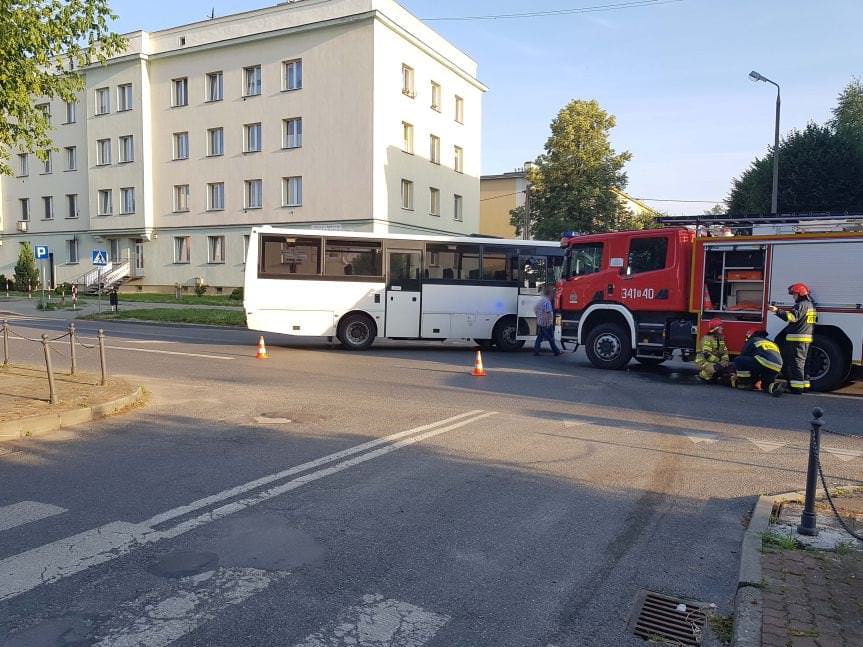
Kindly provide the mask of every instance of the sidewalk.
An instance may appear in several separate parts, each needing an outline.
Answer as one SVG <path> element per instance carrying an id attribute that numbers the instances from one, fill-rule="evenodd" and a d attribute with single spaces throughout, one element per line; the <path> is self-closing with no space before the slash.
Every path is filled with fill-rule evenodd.
<path id="1" fill-rule="evenodd" d="M 100 310 L 98 300 L 94 297 L 87 294 L 86 301 L 75 310 L 70 307 L 56 310 L 39 310 L 37 306 L 39 302 L 38 298 L 30 299 L 23 298 L 17 299 L 10 299 L 0 298 L 0 314 L 0 318 L 16 315 L 67 321 L 72 321 L 83 316 L 99 314 Z M 218 311 L 225 310 L 242 312 L 242 306 L 233 307 L 214 305 L 193 305 L 177 303 L 159 303 L 122 301 L 122 294 L 119 308 L 122 312 L 139 309 L 165 308 L 170 309 L 202 309 Z M 109 314 L 111 309 L 106 295 L 102 298 L 101 313 Z M 72 303 L 67 296 L 67 305 Z"/>

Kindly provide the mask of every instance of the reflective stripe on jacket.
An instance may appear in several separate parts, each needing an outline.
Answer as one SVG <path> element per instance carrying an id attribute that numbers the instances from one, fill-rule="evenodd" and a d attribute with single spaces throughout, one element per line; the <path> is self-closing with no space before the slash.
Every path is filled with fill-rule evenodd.
<path id="1" fill-rule="evenodd" d="M 813 340 L 814 326 L 817 321 L 817 313 L 813 304 L 807 299 L 802 299 L 797 302 L 792 310 L 788 311 L 780 311 L 776 313 L 782 320 L 788 322 L 786 326 L 782 331 L 785 335 L 785 339 L 790 342 L 805 343 L 811 343 Z"/>
<path id="2" fill-rule="evenodd" d="M 698 352 L 695 359 L 695 363 L 699 368 L 706 364 L 715 364 L 729 361 L 728 350 L 724 340 L 718 338 L 711 334 L 703 336 L 700 350 Z"/>
<path id="3" fill-rule="evenodd" d="M 762 366 L 776 372 L 781 371 L 783 365 L 780 348 L 773 342 L 764 338 L 755 338 L 752 342 L 754 359 Z"/>

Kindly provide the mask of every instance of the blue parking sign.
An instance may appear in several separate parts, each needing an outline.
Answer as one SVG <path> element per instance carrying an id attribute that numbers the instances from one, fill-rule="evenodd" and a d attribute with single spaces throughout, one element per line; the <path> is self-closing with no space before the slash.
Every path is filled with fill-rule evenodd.
<path id="1" fill-rule="evenodd" d="M 47 245 L 36 245 L 34 248 L 35 258 L 38 260 L 47 260 L 49 257 L 49 249 Z"/>
<path id="2" fill-rule="evenodd" d="M 107 250 L 91 250 L 91 261 L 94 266 L 103 266 L 107 265 Z"/>

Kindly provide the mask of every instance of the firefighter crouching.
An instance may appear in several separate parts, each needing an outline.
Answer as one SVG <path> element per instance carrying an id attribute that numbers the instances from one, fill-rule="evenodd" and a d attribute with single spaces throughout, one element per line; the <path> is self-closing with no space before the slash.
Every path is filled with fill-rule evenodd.
<path id="1" fill-rule="evenodd" d="M 783 362 L 780 349 L 773 341 L 769 340 L 767 330 L 748 330 L 746 336 L 746 342 L 739 356 L 735 357 L 733 361 L 736 373 L 731 383 L 738 388 L 753 388 L 757 389 L 760 383 L 761 390 L 777 397 L 783 393 L 785 388 L 784 382 L 777 379 L 783 367 Z"/>
<path id="2" fill-rule="evenodd" d="M 695 363 L 699 370 L 698 379 L 704 382 L 718 382 L 730 384 L 734 370 L 729 361 L 728 350 L 724 338 L 724 332 L 720 318 L 713 318 L 708 323 L 708 334 L 703 336 L 700 347 L 695 359 Z"/>
<path id="3" fill-rule="evenodd" d="M 787 324 L 780 335 L 784 334 L 785 342 L 783 349 L 784 372 L 789 381 L 789 393 L 803 393 L 811 388 L 805 371 L 809 347 L 813 340 L 814 326 L 817 320 L 817 313 L 811 300 L 809 287 L 802 283 L 796 283 L 788 287 L 788 291 L 795 299 L 795 306 L 790 310 L 781 310 L 772 304 L 768 308 Z"/>

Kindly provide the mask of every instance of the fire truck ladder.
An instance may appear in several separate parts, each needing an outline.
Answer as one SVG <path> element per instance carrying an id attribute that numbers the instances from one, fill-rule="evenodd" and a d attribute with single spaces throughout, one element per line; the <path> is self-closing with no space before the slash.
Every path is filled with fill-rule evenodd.
<path id="1" fill-rule="evenodd" d="M 707 214 L 692 216 L 663 216 L 657 220 L 663 227 L 705 227 L 708 231 L 712 228 L 727 228 L 733 231 L 776 228 L 784 233 L 823 231 L 863 231 L 863 214 L 840 212 L 818 212 L 816 213 L 805 213 L 762 215 Z"/>

